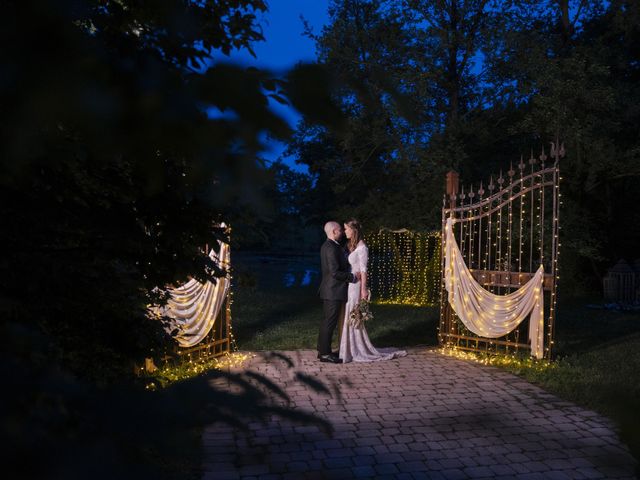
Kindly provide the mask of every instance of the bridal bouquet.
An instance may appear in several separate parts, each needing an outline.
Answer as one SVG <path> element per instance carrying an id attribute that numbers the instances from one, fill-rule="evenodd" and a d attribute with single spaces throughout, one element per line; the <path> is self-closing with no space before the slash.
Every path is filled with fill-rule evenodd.
<path id="1" fill-rule="evenodd" d="M 373 319 L 373 315 L 370 310 L 370 304 L 369 300 L 363 299 L 351 310 L 349 318 L 349 323 L 353 328 L 360 329 L 364 324 L 364 323 Z"/>

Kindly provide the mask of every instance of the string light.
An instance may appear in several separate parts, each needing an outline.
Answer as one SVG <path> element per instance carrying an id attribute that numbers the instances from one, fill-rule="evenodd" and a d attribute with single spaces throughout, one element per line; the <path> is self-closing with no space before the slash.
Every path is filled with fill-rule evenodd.
<path id="1" fill-rule="evenodd" d="M 397 304 L 421 306 L 435 306 L 439 301 L 441 269 L 440 265 L 441 251 L 441 232 L 413 232 L 408 230 L 392 231 L 384 229 L 376 233 L 367 235 L 367 241 L 371 258 L 369 276 L 374 302 L 380 304 Z"/>
<path id="2" fill-rule="evenodd" d="M 521 285 L 522 274 L 522 265 L 523 243 L 522 241 L 523 237 L 523 221 L 525 212 L 524 208 L 525 196 L 522 192 L 524 185 L 524 168 L 525 166 L 522 157 L 518 166 L 520 173 L 520 184 L 519 189 L 520 195 L 520 210 L 519 227 L 518 268 L 518 274 L 519 272 L 518 281 L 519 285 Z"/>
<path id="3" fill-rule="evenodd" d="M 154 390 L 159 388 L 163 388 L 173 383 L 192 378 L 205 372 L 212 370 L 223 370 L 233 368 L 240 368 L 246 361 L 255 356 L 247 353 L 233 352 L 226 352 L 222 355 L 215 356 L 211 355 L 202 357 L 194 360 L 190 357 L 189 361 L 179 362 L 175 364 L 167 364 L 152 373 L 146 374 L 147 380 L 145 388 L 149 390 Z"/>
<path id="4" fill-rule="evenodd" d="M 535 371 L 542 371 L 557 368 L 557 364 L 546 359 L 537 359 L 527 356 L 521 356 L 514 354 L 502 354 L 473 351 L 458 347 L 443 347 L 435 350 L 436 353 L 466 361 L 470 361 L 481 364 L 508 368 L 513 370 L 520 371 L 526 368 Z"/>
<path id="5" fill-rule="evenodd" d="M 522 285 L 532 278 L 534 267 L 534 247 L 539 251 L 539 264 L 536 260 L 536 268 L 541 265 L 546 271 L 544 277 L 553 279 L 548 285 L 543 277 L 541 285 L 550 293 L 549 309 L 544 356 L 549 360 L 553 344 L 553 332 L 557 306 L 557 284 L 559 280 L 558 260 L 560 253 L 559 230 L 559 209 L 562 204 L 559 183 L 558 160 L 560 156 L 558 146 L 554 145 L 551 155 L 556 161 L 552 169 L 545 166 L 546 155 L 543 148 L 539 161 L 532 154 L 529 160 L 530 172 L 525 175 L 525 163 L 522 157 L 518 165 L 519 177 L 514 183 L 515 172 L 512 164 L 508 174 L 508 185 L 504 186 L 502 171 L 497 179 L 498 191 L 494 193 L 494 179 L 490 178 L 487 198 L 478 190 L 480 199 L 475 204 L 471 196 L 473 188 L 469 190 L 470 201 L 466 204 L 464 191 L 458 196 L 462 201 L 458 207 L 445 196 L 442 215 L 444 232 L 445 219 L 450 216 L 459 224 L 456 233 L 460 238 L 460 252 L 470 269 L 479 268 L 473 275 L 489 292 L 500 294 L 505 288 L 509 291 Z M 447 294 L 442 284 L 439 330 L 440 344 L 476 350 L 482 348 L 486 351 L 496 352 L 500 344 L 509 354 L 512 347 L 517 351 L 526 346 L 519 343 L 520 329 L 515 329 L 500 342 L 476 336 L 467 331 L 455 313 L 447 305 Z M 546 187 L 552 188 L 554 203 L 552 215 L 547 215 Z M 523 267 L 523 256 L 529 253 L 530 268 Z M 518 282 L 514 281 L 510 272 L 515 271 L 515 261 L 517 265 Z M 547 296 L 545 291 L 539 291 L 537 301 Z M 545 317 L 543 313 L 540 323 L 543 336 Z M 529 235 L 529 245 L 524 246 L 525 234 Z M 514 224 L 515 213 L 519 213 L 518 225 Z M 462 299 L 466 309 L 470 307 L 467 299 Z M 524 226 L 525 220 L 529 224 L 526 233 Z M 519 200 L 519 208 L 513 203 Z M 517 235 L 517 245 L 513 244 Z M 530 197 L 529 205 L 526 197 Z"/>
<path id="6" fill-rule="evenodd" d="M 165 347 L 163 359 L 164 364 L 161 368 L 145 373 L 143 367 L 142 372 L 150 378 L 146 388 L 151 389 L 161 388 L 173 382 L 183 380 L 200 374 L 208 370 L 238 367 L 249 358 L 248 354 L 239 353 L 233 330 L 231 312 L 233 300 L 233 290 L 229 288 L 226 295 L 224 312 L 220 312 L 211 330 L 199 345 L 186 350 L 177 350 L 171 356 Z M 226 258 L 220 258 L 222 265 L 226 270 L 229 283 L 232 284 L 232 272 L 229 247 L 226 252 Z M 227 226 L 225 230 L 229 245 L 231 242 L 231 228 Z"/>
<path id="7" fill-rule="evenodd" d="M 495 259 L 495 270 L 500 271 L 504 271 L 504 260 L 502 256 L 502 233 L 503 217 L 502 213 L 503 209 L 503 204 L 502 200 L 503 196 L 503 191 L 502 186 L 504 182 L 502 171 L 500 171 L 500 174 L 497 180 L 498 186 L 500 190 L 500 194 L 498 198 L 499 205 L 498 220 L 497 247 Z M 502 294 L 502 290 L 500 286 L 498 286 L 498 294 Z"/>

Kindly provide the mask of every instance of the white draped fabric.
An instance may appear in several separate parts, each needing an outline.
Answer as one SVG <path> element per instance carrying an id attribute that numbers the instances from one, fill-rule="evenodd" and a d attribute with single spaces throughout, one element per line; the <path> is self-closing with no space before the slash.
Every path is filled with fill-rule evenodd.
<path id="1" fill-rule="evenodd" d="M 170 297 L 166 305 L 157 312 L 174 320 L 164 328 L 170 333 L 177 328 L 178 332 L 176 339 L 181 347 L 190 347 L 194 346 L 203 340 L 214 326 L 216 320 L 219 316 L 230 286 L 230 279 L 228 275 L 218 278 L 215 284 L 208 281 L 203 284 L 193 278 L 180 287 L 168 290 Z M 209 256 L 223 269 L 228 269 L 230 252 L 228 243 L 220 242 L 220 248 L 218 252 L 210 251 Z"/>
<path id="2" fill-rule="evenodd" d="M 542 264 L 529 282 L 517 290 L 505 295 L 495 295 L 485 289 L 476 281 L 466 265 L 453 234 L 453 219 L 449 218 L 446 223 L 445 248 L 445 287 L 448 293 L 448 300 L 456 314 L 467 328 L 476 335 L 488 338 L 498 338 L 512 331 L 531 313 L 529 335 L 531 343 L 531 354 L 539 359 L 543 357 L 544 313 L 544 305 L 543 288 L 544 272 Z"/>

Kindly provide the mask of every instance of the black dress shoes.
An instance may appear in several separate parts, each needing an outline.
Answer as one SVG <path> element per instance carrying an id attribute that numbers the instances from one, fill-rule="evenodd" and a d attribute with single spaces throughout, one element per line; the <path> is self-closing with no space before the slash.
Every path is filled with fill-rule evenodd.
<path id="1" fill-rule="evenodd" d="M 342 359 L 338 358 L 336 355 L 332 354 L 326 354 L 322 355 L 318 355 L 318 359 L 322 362 L 335 363 L 342 363 Z"/>

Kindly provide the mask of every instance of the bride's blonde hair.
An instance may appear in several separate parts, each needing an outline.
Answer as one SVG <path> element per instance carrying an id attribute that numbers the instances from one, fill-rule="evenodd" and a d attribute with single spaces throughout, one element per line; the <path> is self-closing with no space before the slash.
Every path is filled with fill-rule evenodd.
<path id="1" fill-rule="evenodd" d="M 349 239 L 348 244 L 348 248 L 351 253 L 357 246 L 360 241 L 364 241 L 364 238 L 361 227 L 360 222 L 355 219 L 350 219 L 345 223 L 352 229 L 353 233 L 351 239 Z"/>

